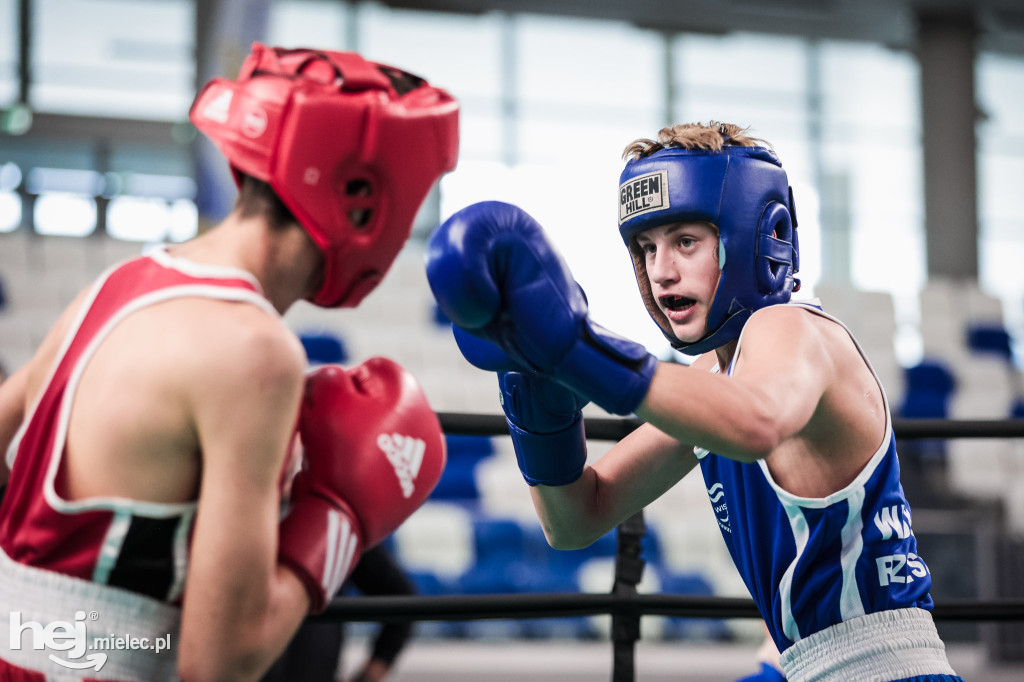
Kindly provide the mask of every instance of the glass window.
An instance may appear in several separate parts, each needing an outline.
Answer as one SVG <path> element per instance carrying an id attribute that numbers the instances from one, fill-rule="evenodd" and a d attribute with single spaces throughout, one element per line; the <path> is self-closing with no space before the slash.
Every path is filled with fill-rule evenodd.
<path id="1" fill-rule="evenodd" d="M 486 14 L 481 16 L 390 9 L 377 5 L 360 5 L 358 44 L 356 48 L 369 59 L 390 64 L 420 75 L 435 84 L 463 97 L 494 99 L 501 96 L 501 14 Z"/>
<path id="2" fill-rule="evenodd" d="M 674 90 L 673 112 L 678 122 L 703 121 L 723 121 L 751 127 L 751 133 L 769 140 L 777 147 L 789 139 L 803 140 L 807 134 L 808 101 L 807 97 L 808 67 L 806 40 L 737 34 L 723 37 L 685 35 L 674 39 L 672 47 Z"/>
<path id="3" fill-rule="evenodd" d="M 653 135 L 664 123 L 666 104 L 663 40 L 659 34 L 618 22 L 554 18 L 525 15 L 515 18 L 515 82 L 519 111 L 519 155 L 522 161 L 532 163 L 559 163 L 569 168 L 579 166 L 581 161 L 607 164 L 616 180 L 622 166 L 621 153 L 625 146 L 636 137 Z"/>
<path id="4" fill-rule="evenodd" d="M 138 197 L 156 198 L 171 201 L 179 199 L 194 199 L 196 195 L 196 185 L 192 177 L 179 176 L 155 175 L 142 173 L 124 173 L 120 174 L 107 174 L 110 179 L 116 178 L 117 194 Z"/>
<path id="5" fill-rule="evenodd" d="M 799 238 L 802 253 L 800 279 L 809 290 L 820 278 L 822 263 L 820 253 L 819 201 L 817 185 L 817 153 L 810 138 L 812 117 L 810 67 L 815 56 L 806 40 L 738 33 L 726 36 L 681 35 L 672 39 L 673 123 L 720 121 L 749 127 L 749 134 L 766 140 L 779 155 L 794 190 L 799 224 Z"/>
<path id="6" fill-rule="evenodd" d="M 171 203 L 170 226 L 167 237 L 169 241 L 180 242 L 185 241 L 197 235 L 198 231 L 198 210 L 194 201 L 189 199 L 179 199 Z"/>
<path id="7" fill-rule="evenodd" d="M 514 20 L 515 90 L 518 107 L 518 165 L 511 170 L 510 184 L 519 196 L 516 201 L 541 223 L 588 295 L 592 317 L 601 324 L 644 343 L 652 352 L 663 355 L 668 347 L 663 335 L 650 319 L 640 300 L 630 258 L 617 229 L 615 205 L 624 147 L 635 138 L 654 135 L 665 123 L 666 97 L 663 35 L 621 22 L 566 19 L 523 14 Z"/>
<path id="8" fill-rule="evenodd" d="M 149 242 L 165 240 L 181 241 L 195 235 L 198 225 L 197 217 L 190 217 L 190 212 L 195 212 L 197 186 L 191 175 L 192 167 L 183 147 L 156 147 L 145 145 L 120 144 L 113 147 L 108 158 L 110 172 L 105 174 L 104 196 L 111 199 L 107 209 L 107 232 L 118 239 Z"/>
<path id="9" fill-rule="evenodd" d="M 473 100 L 469 98 L 460 98 L 456 95 L 460 105 L 459 134 L 459 159 L 464 160 L 501 159 L 504 147 L 505 123 L 499 101 Z"/>
<path id="10" fill-rule="evenodd" d="M 181 199 L 170 201 L 156 197 L 124 195 L 115 197 L 110 201 L 107 212 L 107 231 L 110 236 L 118 239 L 130 241 L 155 242 L 165 241 L 180 242 L 192 238 L 197 234 L 198 224 L 198 213 L 195 203 L 190 199 Z"/>
<path id="11" fill-rule="evenodd" d="M 17 100 L 18 92 L 18 30 L 19 24 L 17 7 L 19 0 L 0 0 L 0 109 L 5 108 Z"/>
<path id="12" fill-rule="evenodd" d="M 854 142 L 876 139 L 883 134 L 891 137 L 901 133 L 908 141 L 915 142 L 920 133 L 919 67 L 912 53 L 892 50 L 879 45 L 858 42 L 826 41 L 821 44 L 821 77 L 823 85 L 823 110 L 834 135 Z"/>
<path id="13" fill-rule="evenodd" d="M 162 240 L 169 231 L 171 218 L 169 204 L 161 199 L 130 196 L 117 196 L 110 201 L 107 212 L 107 233 L 116 239 L 152 242 Z"/>
<path id="14" fill-rule="evenodd" d="M 94 232 L 97 222 L 95 199 L 91 196 L 68 192 L 47 192 L 37 197 L 34 208 L 34 223 L 36 232 L 43 235 L 66 236 L 85 236 Z"/>
<path id="15" fill-rule="evenodd" d="M 0 165 L 0 232 L 10 232 L 19 227 L 22 216 L 22 200 L 16 191 L 22 180 L 22 174 L 20 169 L 16 164 L 8 162 Z"/>
<path id="16" fill-rule="evenodd" d="M 352 47 L 370 59 L 398 67 L 426 78 L 429 82 L 450 92 L 460 102 L 460 158 L 496 159 L 502 156 L 503 120 L 502 97 L 503 92 L 502 41 L 504 17 L 499 14 L 469 15 L 397 10 L 369 4 L 358 6 L 358 44 Z"/>
<path id="17" fill-rule="evenodd" d="M 95 167 L 95 144 L 87 140 L 66 138 L 41 139 L 28 135 L 23 136 L 5 136 L 0 144 L 0 164 L 11 162 L 16 164 L 27 177 L 29 169 L 37 167 L 87 170 Z"/>
<path id="18" fill-rule="evenodd" d="M 113 141 L 110 146 L 106 169 L 119 173 L 137 173 L 168 176 L 192 176 L 193 168 L 189 147 L 181 145 L 154 145 Z"/>
<path id="19" fill-rule="evenodd" d="M 477 116 L 463 119 L 463 154 L 457 171 L 442 180 L 440 214 L 444 217 L 469 204 L 486 199 L 514 202 L 540 221 L 589 295 L 593 317 L 608 327 L 636 338 L 661 354 L 668 345 L 647 314 L 638 295 L 631 262 L 616 227 L 615 205 L 622 150 L 635 137 L 652 134 L 664 123 L 662 38 L 656 33 L 613 22 L 569 20 L 530 16 L 501 17 L 504 26 L 493 23 L 491 37 L 471 54 L 482 54 L 479 83 L 462 82 L 486 108 L 476 107 Z M 514 98 L 514 107 L 502 108 L 502 84 Z M 475 143 L 467 139 L 467 130 L 478 135 Z M 515 135 L 506 140 L 502 130 L 511 130 Z M 467 159 L 467 141 L 473 151 Z M 505 52 L 497 50 L 504 39 Z"/>
<path id="20" fill-rule="evenodd" d="M 596 107 L 602 110 L 621 108 L 627 110 L 664 109 L 664 72 L 661 37 L 657 33 L 636 28 L 624 23 L 594 20 L 553 18 L 533 15 L 522 15 L 515 18 L 518 84 L 518 96 L 528 104 L 558 103 L 572 107 Z"/>
<path id="21" fill-rule="evenodd" d="M 11 232 L 19 227 L 22 219 L 22 203 L 21 198 L 17 193 L 7 190 L 0 190 L 0 232 Z"/>
<path id="22" fill-rule="evenodd" d="M 16 191 L 22 180 L 22 174 L 20 169 L 16 164 L 9 162 L 0 165 L 0 232 L 11 232 L 19 227 L 22 219 L 22 199 Z"/>
<path id="23" fill-rule="evenodd" d="M 983 116 L 978 127 L 979 219 L 979 234 L 980 282 L 987 291 L 1004 299 L 1006 309 L 1013 319 L 1008 320 L 1024 329 L 1024 301 L 1024 270 L 1019 266 L 1024 260 L 1024 208 L 1019 199 L 1021 188 L 1024 183 L 1024 58 L 982 53 L 977 62 L 977 97 Z"/>
<path id="24" fill-rule="evenodd" d="M 615 216 L 618 170 L 591 164 L 583 164 L 571 169 L 555 164 L 522 164 L 512 167 L 496 162 L 467 161 L 461 166 L 458 173 L 445 177 L 441 183 L 441 215 L 445 217 L 470 204 L 483 200 L 497 200 L 516 204 L 540 222 L 587 294 L 592 317 L 602 325 L 642 343 L 652 352 L 663 356 L 669 349 L 667 342 L 648 314 L 640 298 L 629 254 L 621 240 Z"/>
<path id="25" fill-rule="evenodd" d="M 327 3 L 320 0 L 278 0 L 271 4 L 267 30 L 267 41 L 270 45 L 286 47 L 304 47 L 337 50 L 349 50 L 353 48 L 346 44 L 347 14 L 347 3 Z"/>
<path id="26" fill-rule="evenodd" d="M 898 296 L 914 296 L 926 278 L 919 103 L 919 68 L 912 55 L 869 44 L 831 41 L 820 44 L 822 171 L 834 185 L 842 186 L 843 205 L 830 206 L 829 210 L 843 213 L 848 221 L 852 283 L 860 289 L 888 291 Z"/>
<path id="27" fill-rule="evenodd" d="M 29 193 L 39 195 L 52 192 L 71 193 L 97 197 L 103 189 L 103 180 L 98 173 L 92 171 L 57 168 L 35 167 L 28 172 L 26 182 L 26 188 Z"/>
<path id="28" fill-rule="evenodd" d="M 99 174 L 93 171 L 58 168 L 35 167 L 26 174 L 26 191 L 36 196 L 33 217 L 34 230 L 42 235 L 83 236 L 93 233 L 97 223 L 96 198 L 102 190 L 103 180 Z"/>
<path id="29" fill-rule="evenodd" d="M 194 3 L 187 0 L 164 0 L 160 2 L 129 3 L 118 0 L 34 0 L 33 85 L 31 104 L 37 110 L 52 112 L 100 116 L 177 120 L 185 118 L 194 93 Z"/>

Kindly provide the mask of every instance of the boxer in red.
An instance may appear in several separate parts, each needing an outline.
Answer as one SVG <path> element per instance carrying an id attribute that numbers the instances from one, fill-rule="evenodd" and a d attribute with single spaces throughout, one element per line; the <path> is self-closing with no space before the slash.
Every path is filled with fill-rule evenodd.
<path id="1" fill-rule="evenodd" d="M 255 680 L 271 665 L 306 615 L 323 609 L 364 550 L 383 540 L 426 499 L 441 475 L 445 454 L 440 425 L 413 377 L 392 361 L 377 357 L 353 369 L 330 365 L 308 374 L 302 346 L 280 317 L 299 298 L 324 307 L 354 307 L 380 282 L 409 235 L 416 211 L 432 185 L 456 164 L 458 104 L 447 94 L 413 75 L 348 53 L 270 48 L 256 43 L 237 80 L 215 79 L 198 95 L 189 116 L 226 156 L 240 189 L 235 207 L 222 223 L 193 240 L 115 266 L 79 295 L 61 316 L 31 361 L 0 385 L 0 447 L 8 452 L 0 476 L 7 487 L 0 513 L 0 680 Z M 291 452 L 302 456 L 302 465 L 285 486 Z"/>

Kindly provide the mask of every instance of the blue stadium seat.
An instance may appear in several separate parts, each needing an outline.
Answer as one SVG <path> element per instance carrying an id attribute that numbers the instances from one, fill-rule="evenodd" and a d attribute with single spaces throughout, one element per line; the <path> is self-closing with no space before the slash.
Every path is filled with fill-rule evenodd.
<path id="1" fill-rule="evenodd" d="M 475 559 L 472 565 L 458 580 L 459 593 L 469 595 L 525 593 L 531 591 L 532 573 L 535 569 L 523 560 L 524 534 L 518 523 L 510 519 L 476 518 L 473 525 Z M 513 638 L 525 636 L 525 626 L 521 620 L 483 620 L 461 623 L 462 636 L 477 639 Z"/>
<path id="2" fill-rule="evenodd" d="M 986 354 L 993 354 L 1012 364 L 1013 357 L 1011 338 L 1005 327 L 999 324 L 975 323 L 968 325 L 966 332 L 968 349 L 973 353 Z"/>
<path id="3" fill-rule="evenodd" d="M 321 364 L 343 364 L 348 361 L 349 355 L 342 339 L 334 334 L 327 332 L 311 332 L 299 334 L 299 338 L 305 350 L 309 363 L 314 365 Z"/>
<path id="4" fill-rule="evenodd" d="M 473 536 L 476 555 L 476 563 L 480 565 L 505 564 L 517 561 L 521 561 L 525 558 L 526 538 L 526 533 L 519 523 L 513 519 L 493 518 L 479 518 L 474 520 Z"/>
<path id="5" fill-rule="evenodd" d="M 647 564 L 655 566 L 661 566 L 663 562 L 663 556 L 660 537 L 656 528 L 647 522 L 645 534 L 641 541 L 642 547 L 642 557 Z"/>
<path id="6" fill-rule="evenodd" d="M 617 532 L 613 529 L 587 547 L 574 550 L 556 550 L 551 548 L 541 534 L 543 545 L 542 551 L 546 553 L 546 559 L 550 570 L 555 573 L 573 576 L 582 564 L 595 557 L 615 557 L 617 549 Z"/>
<path id="7" fill-rule="evenodd" d="M 906 392 L 898 413 L 905 418 L 949 418 L 949 402 L 956 388 L 956 380 L 951 370 L 944 361 L 937 359 L 925 359 L 916 365 L 905 369 L 906 383 Z"/>
<path id="8" fill-rule="evenodd" d="M 458 590 L 464 594 L 513 594 L 562 592 L 574 593 L 579 590 L 572 573 L 553 570 L 551 564 L 539 559 L 536 544 L 538 531 L 532 526 L 525 528 L 516 520 L 503 518 L 479 518 L 474 521 L 474 539 L 476 554 L 475 562 L 458 581 Z M 538 618 L 513 621 L 479 621 L 463 624 L 464 636 L 476 638 L 515 637 L 541 638 L 589 636 L 589 626 L 585 618 Z"/>
<path id="9" fill-rule="evenodd" d="M 458 590 L 450 583 L 430 570 L 407 569 L 406 574 L 415 587 L 419 596 L 440 596 L 457 594 Z M 457 623 L 446 621 L 427 621 L 417 621 L 415 628 L 416 638 L 432 639 L 458 637 L 462 635 L 461 626 Z"/>
<path id="10" fill-rule="evenodd" d="M 1024 397 L 1019 397 L 1013 401 L 1009 415 L 1011 419 L 1024 419 Z"/>
<path id="11" fill-rule="evenodd" d="M 479 500 L 480 495 L 476 480 L 476 466 L 481 460 L 491 456 L 495 451 L 490 437 L 482 436 L 446 435 L 447 462 L 441 478 L 431 495 L 431 499 L 470 502 Z"/>
<path id="12" fill-rule="evenodd" d="M 663 628 L 663 637 L 667 639 L 700 639 L 723 640 L 731 638 L 732 634 L 726 623 L 722 619 L 708 618 L 696 618 L 668 617 Z M 696 572 L 675 573 L 661 568 L 658 572 L 662 592 L 666 594 L 698 596 L 714 596 L 713 586 L 705 576 Z"/>
<path id="13" fill-rule="evenodd" d="M 950 402 L 956 387 L 956 380 L 951 370 L 945 362 L 936 358 L 927 358 L 916 365 L 905 369 L 905 395 L 898 414 L 904 418 L 949 418 Z M 936 439 L 906 441 L 900 445 L 902 457 L 927 462 L 942 462 L 947 458 L 948 446 L 946 440 Z"/>

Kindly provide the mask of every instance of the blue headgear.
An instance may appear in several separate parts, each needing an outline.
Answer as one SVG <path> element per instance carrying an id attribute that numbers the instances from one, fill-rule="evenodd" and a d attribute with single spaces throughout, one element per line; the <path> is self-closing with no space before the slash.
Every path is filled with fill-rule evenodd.
<path id="1" fill-rule="evenodd" d="M 631 253 L 640 290 L 649 313 L 675 348 L 691 355 L 707 352 L 737 338 L 749 315 L 760 308 L 789 301 L 799 267 L 796 213 L 787 176 L 774 152 L 762 147 L 725 146 L 719 151 L 664 148 L 644 158 L 628 161 L 619 179 L 619 231 Z M 701 221 L 712 223 L 719 230 L 719 264 L 722 272 L 708 316 L 706 336 L 694 343 L 683 343 L 673 334 L 668 320 L 653 298 L 644 257 L 633 237 L 642 231 L 667 223 Z"/>

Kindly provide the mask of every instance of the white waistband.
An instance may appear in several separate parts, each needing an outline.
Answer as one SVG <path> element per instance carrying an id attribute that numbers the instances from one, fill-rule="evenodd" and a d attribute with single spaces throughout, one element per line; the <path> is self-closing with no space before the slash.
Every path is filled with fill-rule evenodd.
<path id="1" fill-rule="evenodd" d="M 937 633 L 930 612 L 916 607 L 873 613 L 834 625 L 800 640 L 781 654 L 780 661 L 788 682 L 845 682 L 849 680 L 881 682 L 921 675 L 938 674 L 955 675 L 946 658 L 944 645 Z"/>
<path id="2" fill-rule="evenodd" d="M 20 564 L 0 550 L 0 639 L 0 658 L 19 666 L 45 674 L 48 680 L 77 680 L 87 677 L 91 679 L 149 682 L 177 679 L 177 644 L 180 626 L 180 609 L 139 594 Z M 106 656 L 98 672 L 95 667 L 80 669 L 61 665 L 52 659 L 56 658 L 73 665 L 83 666 L 90 660 L 98 662 Z M 56 641 L 43 630 L 55 623 L 67 623 L 56 627 Z M 159 643 L 166 645 L 158 654 L 155 650 Z M 55 641 L 62 649 L 48 646 Z"/>

